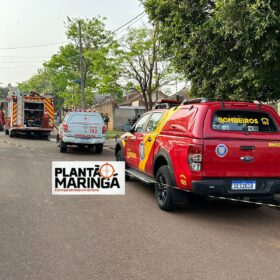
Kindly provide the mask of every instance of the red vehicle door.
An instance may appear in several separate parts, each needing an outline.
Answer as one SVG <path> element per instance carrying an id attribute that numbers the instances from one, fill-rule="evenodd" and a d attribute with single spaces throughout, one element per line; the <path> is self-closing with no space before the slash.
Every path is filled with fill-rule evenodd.
<path id="1" fill-rule="evenodd" d="M 143 150 L 144 150 L 144 145 L 143 141 L 146 131 L 146 129 L 147 123 L 151 115 L 152 114 L 148 113 L 144 115 L 136 122 L 136 123 L 133 128 L 133 131 L 130 136 L 128 136 L 126 140 L 125 151 L 125 158 L 127 163 L 131 166 L 137 169 L 138 169 L 139 165 L 140 158 Z"/>

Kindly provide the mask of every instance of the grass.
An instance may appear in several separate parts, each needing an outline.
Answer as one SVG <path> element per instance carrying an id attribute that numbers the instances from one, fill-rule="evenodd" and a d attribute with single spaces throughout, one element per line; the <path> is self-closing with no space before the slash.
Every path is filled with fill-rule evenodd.
<path id="1" fill-rule="evenodd" d="M 115 138 L 118 137 L 124 133 L 124 132 L 116 130 L 111 130 L 113 131 L 107 131 L 106 134 L 106 138 L 109 139 Z"/>

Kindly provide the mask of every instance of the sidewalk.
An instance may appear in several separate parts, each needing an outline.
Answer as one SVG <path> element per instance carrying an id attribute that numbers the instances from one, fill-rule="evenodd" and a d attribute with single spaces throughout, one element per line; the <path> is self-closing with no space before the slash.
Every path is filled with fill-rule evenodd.
<path id="1" fill-rule="evenodd" d="M 115 150 L 116 142 L 117 141 L 113 138 L 114 139 L 106 139 L 104 146 L 112 150 Z"/>

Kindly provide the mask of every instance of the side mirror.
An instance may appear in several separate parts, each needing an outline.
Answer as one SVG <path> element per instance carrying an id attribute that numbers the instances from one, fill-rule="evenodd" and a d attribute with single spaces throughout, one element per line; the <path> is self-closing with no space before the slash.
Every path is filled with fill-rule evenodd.
<path id="1" fill-rule="evenodd" d="M 131 132 L 132 128 L 133 127 L 129 124 L 124 124 L 122 128 L 122 131 L 127 132 Z"/>

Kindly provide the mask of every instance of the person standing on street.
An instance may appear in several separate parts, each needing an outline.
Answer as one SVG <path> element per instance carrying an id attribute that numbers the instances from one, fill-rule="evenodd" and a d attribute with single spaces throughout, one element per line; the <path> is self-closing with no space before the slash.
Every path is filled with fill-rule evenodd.
<path id="1" fill-rule="evenodd" d="M 110 119 L 108 115 L 108 114 L 107 112 L 104 116 L 104 118 L 103 118 L 106 126 L 107 128 L 108 131 L 108 124 L 110 120 Z"/>

